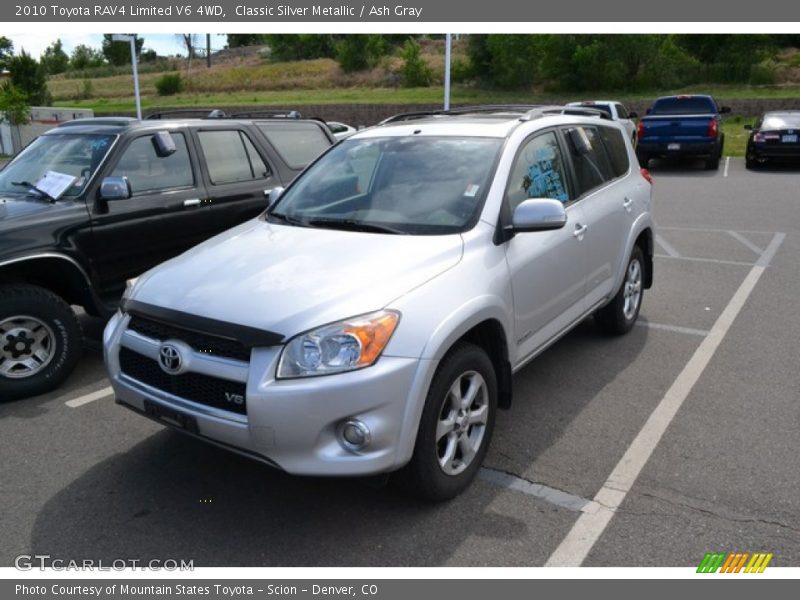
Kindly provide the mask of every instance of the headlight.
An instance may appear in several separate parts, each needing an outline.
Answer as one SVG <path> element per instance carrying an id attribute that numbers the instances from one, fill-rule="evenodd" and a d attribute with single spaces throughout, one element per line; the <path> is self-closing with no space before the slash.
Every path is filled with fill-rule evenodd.
<path id="1" fill-rule="evenodd" d="M 283 350 L 279 363 L 277 373 L 277 378 L 292 378 L 324 375 L 354 370 L 370 366 L 378 359 L 393 333 L 400 318 L 399 313 L 394 311 L 378 311 L 321 327 L 297 336 L 288 342 Z"/>
<path id="2" fill-rule="evenodd" d="M 126 286 L 122 296 L 122 303 L 124 304 L 125 301 L 128 300 L 136 283 L 139 278 L 133 278 L 126 281 Z"/>

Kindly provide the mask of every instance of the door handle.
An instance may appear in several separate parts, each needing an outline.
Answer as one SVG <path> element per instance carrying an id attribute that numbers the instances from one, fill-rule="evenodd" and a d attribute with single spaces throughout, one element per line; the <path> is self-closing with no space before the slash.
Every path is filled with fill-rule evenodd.
<path id="1" fill-rule="evenodd" d="M 578 223 L 575 227 L 575 229 L 573 232 L 573 236 L 579 240 L 581 240 L 588 229 L 588 225 L 582 225 Z"/>
<path id="2" fill-rule="evenodd" d="M 626 197 L 623 202 L 623 207 L 627 212 L 631 212 L 633 200 L 630 198 Z"/>
<path id="3" fill-rule="evenodd" d="M 198 206 L 202 203 L 201 199 L 197 198 L 192 198 L 194 199 L 188 199 L 183 201 L 183 206 L 187 208 L 192 207 Z"/>

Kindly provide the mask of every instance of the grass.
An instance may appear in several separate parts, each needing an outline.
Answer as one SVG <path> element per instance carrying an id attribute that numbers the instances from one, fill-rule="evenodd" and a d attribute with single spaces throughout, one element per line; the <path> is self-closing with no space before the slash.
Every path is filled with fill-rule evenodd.
<path id="1" fill-rule="evenodd" d="M 753 123 L 756 117 L 749 117 L 736 116 L 723 119 L 722 130 L 725 135 L 724 155 L 734 157 L 744 157 L 745 153 L 746 145 L 749 135 L 749 131 L 744 129 L 744 125 Z"/>

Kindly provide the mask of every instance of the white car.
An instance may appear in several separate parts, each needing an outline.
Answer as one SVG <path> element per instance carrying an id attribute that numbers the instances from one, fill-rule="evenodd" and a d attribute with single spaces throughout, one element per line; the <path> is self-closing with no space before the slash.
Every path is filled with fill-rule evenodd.
<path id="1" fill-rule="evenodd" d="M 351 136 L 357 132 L 356 128 L 344 123 L 333 121 L 326 121 L 327 126 L 336 140 L 341 140 Z"/>
<path id="2" fill-rule="evenodd" d="M 627 133 L 629 138 L 634 146 L 636 145 L 636 123 L 632 120 L 638 118 L 637 112 L 629 112 L 625 106 L 618 101 L 608 100 L 588 100 L 584 101 L 568 103 L 567 106 L 582 107 L 591 108 L 603 111 L 609 115 L 611 119 L 618 122 L 623 126 Z"/>
<path id="3" fill-rule="evenodd" d="M 336 144 L 283 190 L 272 194 L 267 212 L 145 273 L 126 291 L 121 308 L 104 330 L 105 359 L 118 403 L 142 415 L 293 474 L 346 476 L 402 471 L 401 479 L 414 492 L 437 501 L 455 496 L 473 480 L 489 447 L 497 409 L 511 406 L 512 374 L 591 314 L 603 331 L 622 335 L 632 329 L 653 276 L 652 183 L 620 125 L 591 112 L 557 107 L 491 107 L 399 115 Z"/>

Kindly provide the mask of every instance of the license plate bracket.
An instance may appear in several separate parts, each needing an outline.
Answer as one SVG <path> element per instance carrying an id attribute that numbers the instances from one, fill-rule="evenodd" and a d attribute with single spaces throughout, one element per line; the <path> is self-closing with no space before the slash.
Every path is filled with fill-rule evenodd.
<path id="1" fill-rule="evenodd" d="M 197 422 L 195 417 L 154 402 L 148 400 L 144 400 L 144 408 L 147 415 L 165 424 L 193 433 L 198 434 L 198 429 Z"/>

